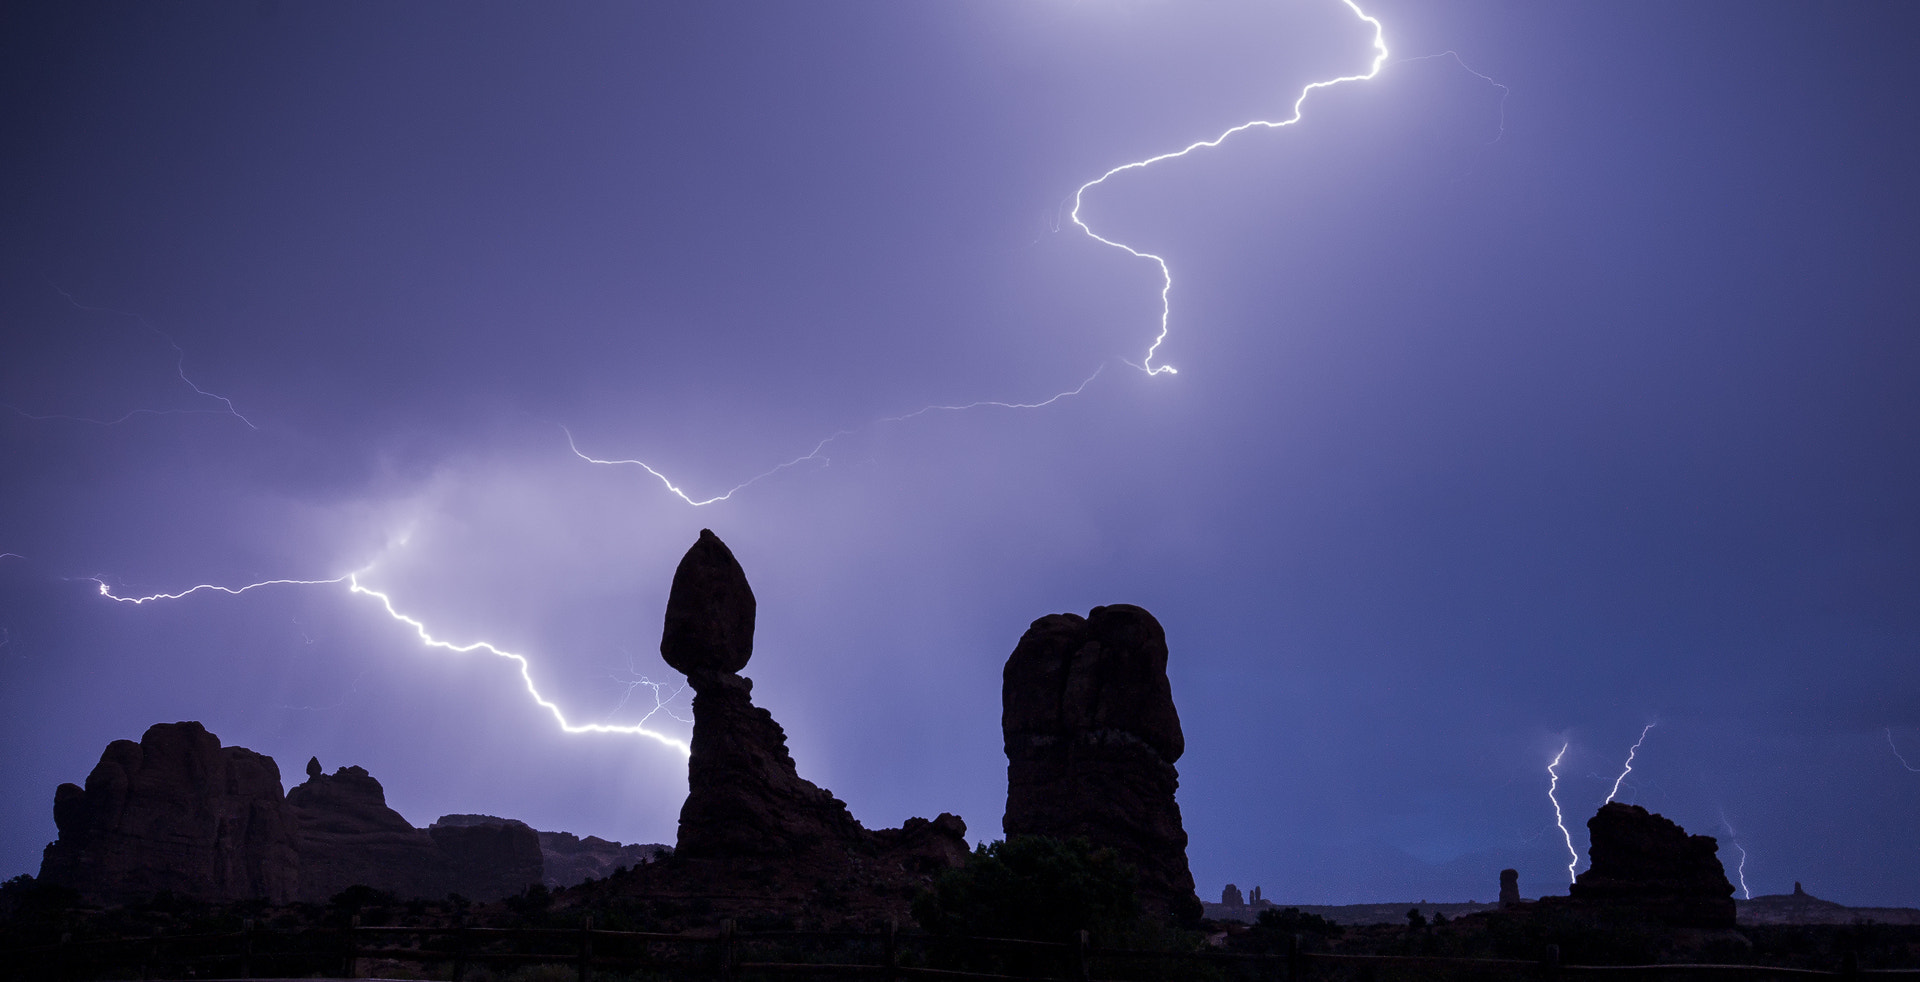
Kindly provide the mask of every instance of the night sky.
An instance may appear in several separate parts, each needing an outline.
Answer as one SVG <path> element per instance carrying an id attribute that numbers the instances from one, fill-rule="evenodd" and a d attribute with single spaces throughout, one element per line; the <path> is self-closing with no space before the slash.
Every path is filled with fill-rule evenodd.
<path id="1" fill-rule="evenodd" d="M 673 565 L 704 526 L 730 543 L 760 599 L 753 696 L 783 724 L 802 774 L 842 797 L 869 828 L 951 810 L 992 840 L 1005 802 L 999 671 L 1031 619 L 1125 601 L 1164 623 L 1187 744 L 1180 797 L 1201 895 L 1233 882 L 1284 903 L 1493 899 L 1501 867 L 1518 867 L 1523 894 L 1564 893 L 1569 856 L 1547 794 L 1555 754 L 1574 847 L 1650 722 L 1620 796 L 1710 835 L 1754 895 L 1805 889 L 1841 903 L 1920 905 L 1920 64 L 1914 3 L 1372 2 L 1391 55 L 1377 77 L 1314 92 L 1301 122 L 1119 175 L 1086 193 L 1082 216 L 1099 234 L 1168 260 L 1171 324 L 1151 377 L 1141 364 L 1160 326 L 1158 267 L 1087 237 L 1069 218 L 1075 190 L 1113 167 L 1290 113 L 1304 84 L 1369 71 L 1374 31 L 1339 1 L 985 0 L 963 3 L 10 3 L 0 15 L 0 600 L 0 876 L 37 871 L 58 782 L 83 780 L 107 742 L 185 718 L 276 759 L 290 784 L 307 760 L 367 766 L 411 822 L 476 811 L 623 841 L 672 841 L 686 778 L 682 751 L 641 734 L 565 733 L 504 658 L 436 649 L 344 581 L 131 604 L 105 598 L 352 574 L 437 638 L 523 653 L 534 685 L 573 724 L 639 725 L 684 741 L 689 694 L 656 652 Z"/>

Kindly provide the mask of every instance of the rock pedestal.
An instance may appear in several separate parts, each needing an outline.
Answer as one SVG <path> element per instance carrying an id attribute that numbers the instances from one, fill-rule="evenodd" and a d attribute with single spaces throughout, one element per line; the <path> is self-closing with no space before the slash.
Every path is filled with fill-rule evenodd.
<path id="1" fill-rule="evenodd" d="M 1007 835 L 1081 836 L 1115 850 L 1139 871 L 1142 908 L 1183 921 L 1198 919 L 1200 910 L 1186 856 L 1187 840 L 1175 796 L 1179 781 L 1175 764 L 1184 751 L 1184 740 L 1166 673 L 1168 653 L 1163 629 L 1149 612 L 1130 604 L 1095 607 L 1086 618 L 1059 613 L 1035 620 L 1008 659 L 1003 674 L 1003 738 L 1008 761 L 1008 796 L 1003 825 Z"/>
<path id="2" fill-rule="evenodd" d="M 145 900 L 162 890 L 193 899 L 229 900 L 259 897 L 280 903 L 293 898 L 299 882 L 293 819 L 284 800 L 277 766 L 271 758 L 240 747 L 225 747 L 197 721 L 150 726 L 139 743 L 119 739 L 108 746 L 83 787 L 64 783 L 56 790 L 54 811 L 60 839 L 46 848 L 40 876 L 47 881 L 74 889 L 91 902 L 115 903 Z"/>
<path id="3" fill-rule="evenodd" d="M 1680 825 L 1638 806 L 1609 802 L 1589 820 L 1591 868 L 1579 874 L 1569 892 L 1574 902 L 1626 911 L 1675 927 L 1730 928 L 1735 924 L 1734 890 L 1717 858 L 1717 842 L 1712 836 L 1688 835 Z"/>
<path id="4" fill-rule="evenodd" d="M 887 911 L 905 912 L 905 900 L 935 872 L 961 864 L 968 854 L 964 822 L 946 813 L 933 820 L 911 819 L 900 829 L 869 831 L 859 824 L 842 801 L 798 775 L 781 727 L 766 710 L 752 705 L 752 681 L 737 674 L 752 657 L 755 600 L 742 568 L 725 544 L 709 530 L 704 530 L 676 568 L 665 614 L 661 653 L 670 666 L 686 675 L 695 692 L 687 797 L 682 807 L 672 862 L 648 865 L 636 885 L 663 892 L 697 889 L 701 894 L 758 893 L 768 902 L 779 891 L 814 897 L 824 889 L 843 895 L 857 891 L 881 898 Z"/>
<path id="5" fill-rule="evenodd" d="M 1501 870 L 1499 877 L 1499 883 L 1498 902 L 1504 906 L 1511 906 L 1521 903 L 1521 898 L 1518 886 L 1518 872 L 1514 869 Z"/>

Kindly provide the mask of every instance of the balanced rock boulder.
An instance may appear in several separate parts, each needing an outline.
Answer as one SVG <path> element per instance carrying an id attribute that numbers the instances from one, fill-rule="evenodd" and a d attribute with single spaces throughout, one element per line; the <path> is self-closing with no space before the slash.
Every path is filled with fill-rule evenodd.
<path id="1" fill-rule="evenodd" d="M 82 787 L 64 783 L 56 789 L 54 810 L 59 839 L 46 847 L 40 875 L 43 880 L 74 889 L 90 902 L 115 903 L 143 900 L 164 889 L 182 897 L 214 901 L 257 898 L 280 902 L 294 898 L 299 880 L 294 821 L 283 795 L 278 767 L 271 758 L 240 747 L 225 747 L 197 721 L 150 726 L 140 741 L 112 741 Z"/>
<path id="2" fill-rule="evenodd" d="M 704 530 L 676 568 L 665 613 L 661 651 L 668 664 L 686 675 L 694 691 L 687 797 L 681 809 L 676 845 L 668 862 L 651 863 L 603 889 L 663 896 L 698 895 L 714 916 L 800 916 L 822 924 L 905 914 L 914 891 L 930 886 L 933 874 L 963 863 L 968 853 L 964 823 L 954 815 L 909 819 L 901 828 L 870 831 L 862 826 L 838 797 L 799 776 L 782 729 L 768 711 L 752 704 L 752 681 L 737 674 L 752 657 L 755 601 L 742 568 L 726 545 L 709 530 Z"/>
<path id="3" fill-rule="evenodd" d="M 1113 850 L 1139 870 L 1141 903 L 1146 910 L 1183 921 L 1197 920 L 1200 909 L 1186 855 L 1187 838 L 1175 796 L 1179 781 L 1175 764 L 1184 751 L 1184 740 L 1166 672 L 1168 651 L 1162 626 L 1145 609 L 1125 604 L 1096 607 L 1085 617 L 1058 613 L 1034 621 L 1009 657 L 1003 672 L 1003 739 L 1008 761 L 1008 795 L 1003 824 L 1006 835 L 1080 836 Z"/>
<path id="4" fill-rule="evenodd" d="M 1607 907 L 1675 927 L 1730 928 L 1735 924 L 1734 890 L 1717 855 L 1717 842 L 1712 836 L 1690 835 L 1679 825 L 1642 807 L 1615 802 L 1603 805 L 1589 822 L 1591 867 L 1578 875 L 1569 892 L 1574 903 Z"/>

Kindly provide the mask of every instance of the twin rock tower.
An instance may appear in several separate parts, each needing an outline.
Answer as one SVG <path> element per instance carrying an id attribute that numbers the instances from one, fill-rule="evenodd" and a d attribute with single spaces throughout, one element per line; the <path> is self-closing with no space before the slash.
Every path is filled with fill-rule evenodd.
<path id="1" fill-rule="evenodd" d="M 751 908 L 768 909 L 832 899 L 846 916 L 894 913 L 938 872 L 961 864 L 968 853 L 964 822 L 954 815 L 909 819 L 901 829 L 866 830 L 838 798 L 799 776 L 778 722 L 751 702 L 752 681 L 738 674 L 751 658 L 756 602 L 743 570 L 726 544 L 705 529 L 674 572 L 660 650 L 668 665 L 686 675 L 695 692 L 688 797 L 681 811 L 674 862 L 647 867 L 635 892 L 715 894 L 731 883 L 752 888 Z M 1142 907 L 1152 915 L 1184 921 L 1199 917 L 1176 793 L 1184 740 L 1165 670 L 1168 653 L 1163 629 L 1148 611 L 1128 604 L 1096 607 L 1085 617 L 1058 613 L 1034 621 L 1004 667 L 1002 728 L 1008 763 L 1008 794 L 1003 826 L 1006 835 L 1081 836 L 1137 867 Z"/>

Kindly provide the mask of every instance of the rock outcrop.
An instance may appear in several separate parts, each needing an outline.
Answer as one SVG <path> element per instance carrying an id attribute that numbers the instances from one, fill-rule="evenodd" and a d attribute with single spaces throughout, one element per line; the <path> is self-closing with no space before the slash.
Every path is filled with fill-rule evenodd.
<path id="1" fill-rule="evenodd" d="M 543 880 L 539 835 L 522 823 L 496 819 L 470 827 L 418 830 L 385 804 L 383 787 L 361 767 L 344 767 L 329 777 L 315 758 L 307 764 L 308 781 L 283 794 L 279 769 L 272 758 L 241 747 L 225 747 L 197 721 L 152 726 L 138 743 L 122 740 L 110 744 L 83 787 L 63 783 L 55 793 L 55 819 L 61 835 L 45 851 L 40 876 L 97 903 L 142 902 L 162 891 L 197 900 L 326 901 L 350 886 L 361 884 L 409 898 L 437 898 L 453 892 L 478 900 L 495 900 Z"/>
<path id="2" fill-rule="evenodd" d="M 147 899 L 160 890 L 195 899 L 220 900 L 258 897 L 281 903 L 295 896 L 298 879 L 294 820 L 283 797 L 278 767 L 271 758 L 243 748 L 225 747 L 197 721 L 150 726 L 138 743 L 121 739 L 109 745 L 83 787 L 64 783 L 56 790 L 54 812 L 60 838 L 46 848 L 40 875 L 46 881 L 74 889 L 90 902 L 113 903 Z"/>
<path id="3" fill-rule="evenodd" d="M 472 875 L 497 875 L 509 894 L 524 889 L 530 882 L 539 882 L 551 889 L 573 886 L 590 879 L 602 879 L 620 868 L 644 865 L 671 848 L 662 844 L 624 844 L 595 836 L 579 837 L 568 832 L 533 831 L 540 863 L 532 865 L 527 844 L 516 829 L 528 827 L 514 820 L 479 814 L 450 814 L 439 817 L 428 830 L 451 856 L 457 852 L 473 857 L 464 868 L 475 871 Z M 492 845 L 481 847 L 448 846 L 451 836 L 443 839 L 443 829 L 482 827 L 501 827 L 511 834 L 504 839 L 496 836 Z M 460 892 L 468 896 L 504 896 L 488 893 Z M 504 868 L 512 871 L 507 874 L 494 874 L 490 871 Z M 536 880 L 522 879 L 532 873 Z"/>
<path id="4" fill-rule="evenodd" d="M 671 847 L 660 843 L 640 843 L 624 844 L 589 835 L 583 838 L 566 832 L 540 831 L 539 836 L 544 872 L 544 883 L 551 888 L 572 886 L 590 879 L 603 879 L 620 869 L 641 866 L 671 852 Z"/>
<path id="5" fill-rule="evenodd" d="M 1734 891 L 1717 856 L 1717 841 L 1711 836 L 1689 835 L 1679 825 L 1639 806 L 1616 803 L 1604 804 L 1589 822 L 1591 868 L 1579 874 L 1569 892 L 1573 903 L 1603 907 L 1676 927 L 1731 928 L 1735 923 Z"/>
<path id="6" fill-rule="evenodd" d="M 1225 906 L 1234 907 L 1246 906 L 1246 902 L 1237 885 L 1229 883 L 1224 887 L 1220 903 Z"/>
<path id="7" fill-rule="evenodd" d="M 1140 870 L 1140 899 L 1147 910 L 1188 922 L 1201 914 L 1186 856 L 1187 840 L 1175 796 L 1179 781 L 1175 764 L 1184 751 L 1184 740 L 1166 673 L 1168 652 L 1163 629 L 1150 613 L 1132 604 L 1095 607 L 1086 618 L 1059 613 L 1035 620 L 1008 659 L 1003 674 L 1003 738 L 1008 761 L 1008 798 L 1003 824 L 1006 835 L 1083 836 L 1098 845 L 1110 847 Z"/>
<path id="8" fill-rule="evenodd" d="M 286 799 L 297 820 L 297 841 L 301 870 L 298 899 L 321 903 L 356 883 L 410 897 L 438 897 L 452 891 L 452 865 L 426 831 L 415 827 L 385 803 L 383 786 L 362 767 L 346 766 L 327 776 L 316 759 L 307 764 L 308 781 L 287 791 Z"/>

